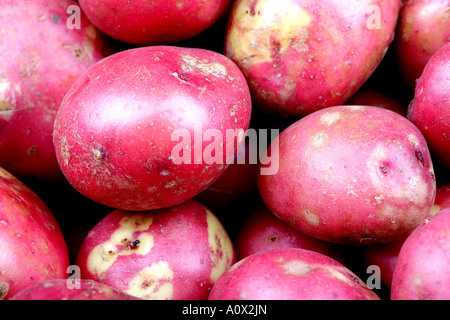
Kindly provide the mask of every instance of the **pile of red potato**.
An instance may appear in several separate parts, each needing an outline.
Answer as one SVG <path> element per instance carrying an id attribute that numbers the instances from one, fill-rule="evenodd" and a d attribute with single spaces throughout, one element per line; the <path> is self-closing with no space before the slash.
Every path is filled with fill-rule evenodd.
<path id="1" fill-rule="evenodd" d="M 0 299 L 11 300 L 137 300 L 377 300 L 450 299 L 450 2 L 446 0 L 180 0 L 174 1 L 78 0 L 0 0 Z"/>

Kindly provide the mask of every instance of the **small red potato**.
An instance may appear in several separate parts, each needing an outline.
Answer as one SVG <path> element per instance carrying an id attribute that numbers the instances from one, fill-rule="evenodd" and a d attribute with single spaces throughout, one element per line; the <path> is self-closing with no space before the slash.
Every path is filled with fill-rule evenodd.
<path id="1" fill-rule="evenodd" d="M 102 219 L 88 234 L 80 249 L 76 263 L 80 268 L 82 278 L 95 280 L 139 298 L 151 300 L 180 300 L 189 299 L 196 300 L 207 299 L 211 287 L 222 273 L 236 261 L 234 247 L 228 235 L 220 222 L 212 212 L 195 200 L 189 200 L 181 204 L 169 208 L 145 212 L 134 212 L 115 210 Z"/>
<path id="2" fill-rule="evenodd" d="M 363 262 L 366 267 L 375 266 L 379 267 L 380 273 L 380 280 L 383 285 L 387 288 L 391 288 L 392 280 L 395 268 L 397 261 L 398 255 L 403 244 L 405 239 L 403 239 L 391 243 L 385 244 L 378 244 L 364 247 L 362 253 Z"/>
<path id="3" fill-rule="evenodd" d="M 409 106 L 408 111 L 408 119 L 416 125 L 421 131 L 425 137 L 433 156 L 433 160 L 440 163 L 449 170 L 450 168 L 450 76 L 450 43 L 448 43 L 434 54 L 427 63 L 420 78 L 417 83 L 413 100 Z"/>
<path id="4" fill-rule="evenodd" d="M 408 106 L 401 101 L 393 97 L 378 91 L 370 90 L 366 89 L 356 92 L 346 103 L 346 105 L 361 105 L 374 106 L 384 108 L 396 112 L 405 117 L 407 116 L 407 112 Z"/>
<path id="5" fill-rule="evenodd" d="M 67 277 L 66 271 L 69 265 L 69 254 L 63 235 L 57 221 L 44 202 L 24 184 L 6 170 L 0 167 L 0 299 L 8 299 L 24 288 L 35 283 L 46 280 Z"/>
<path id="6" fill-rule="evenodd" d="M 234 2 L 229 17 L 225 42 L 225 54 L 239 66 L 247 78 L 256 105 L 265 111 L 290 116 L 302 116 L 326 107 L 344 104 L 366 81 L 379 65 L 393 39 L 400 4 L 398 0 L 321 0 L 317 1 L 297 0 L 240 0 Z"/>
<path id="7" fill-rule="evenodd" d="M 168 44 L 193 37 L 210 27 L 224 14 L 231 0 L 158 0 L 154 1 L 140 0 L 131 1 L 125 0 L 79 0 L 80 5 L 94 25 L 111 37 L 121 41 L 137 45 L 147 45 Z"/>
<path id="8" fill-rule="evenodd" d="M 25 288 L 9 299 L 12 300 L 140 300 L 139 298 L 132 296 L 101 283 L 92 280 L 80 279 L 76 279 L 74 283 L 71 279 L 53 279 L 36 283 Z"/>
<path id="9" fill-rule="evenodd" d="M 437 186 L 436 193 L 435 201 L 429 216 L 431 217 L 441 210 L 446 208 L 450 208 L 450 183 L 445 183 L 447 184 L 441 184 Z"/>
<path id="10" fill-rule="evenodd" d="M 318 252 L 331 257 L 341 262 L 342 257 L 336 249 L 329 243 L 321 241 L 305 235 L 279 219 L 274 215 L 263 205 L 258 207 L 249 214 L 243 222 L 238 231 L 235 241 L 234 242 L 238 261 L 239 260 L 258 252 L 284 248 L 300 248 Z"/>
<path id="11" fill-rule="evenodd" d="M 89 67 L 103 57 L 104 38 L 86 18 L 80 10 L 72 18 L 66 13 L 69 7 L 78 4 L 73 0 L 50 1 L 44 0 L 22 1 L 0 0 L 0 165 L 20 179 L 35 179 L 51 181 L 62 180 L 63 176 L 57 162 L 53 145 L 52 134 L 55 117 L 64 96 L 76 79 Z M 79 27 L 70 29 L 72 19 L 79 22 Z"/>
<path id="12" fill-rule="evenodd" d="M 448 0 L 410 0 L 405 2 L 400 12 L 396 36 L 394 43 L 399 68 L 406 83 L 410 88 L 414 89 L 416 84 L 416 80 L 420 77 L 426 64 L 434 53 L 450 41 L 450 4 Z"/>
<path id="13" fill-rule="evenodd" d="M 326 241 L 347 244 L 368 244 L 393 242 L 406 236 L 421 224 L 430 211 L 435 199 L 436 187 L 433 166 L 425 139 L 419 130 L 403 116 L 386 109 L 370 106 L 334 106 L 317 111 L 299 120 L 281 132 L 279 138 L 279 146 L 271 156 L 277 163 L 279 170 L 275 175 L 258 175 L 258 185 L 261 197 L 271 212 L 281 219 L 307 235 Z"/>
<path id="14" fill-rule="evenodd" d="M 172 206 L 192 198 L 212 184 L 225 170 L 244 141 L 245 133 L 249 125 L 251 113 L 251 100 L 248 86 L 241 72 L 233 62 L 221 54 L 209 50 L 167 46 L 151 46 L 126 50 L 107 57 L 90 68 L 74 85 L 67 94 L 60 108 L 55 122 L 54 143 L 58 161 L 64 175 L 73 187 L 88 198 L 110 207 L 134 211 L 143 211 Z"/>
<path id="15" fill-rule="evenodd" d="M 351 271 L 343 265 L 332 258 L 316 252 L 297 248 L 285 248 L 259 252 L 247 257 L 239 261 L 221 275 L 213 287 L 209 296 L 209 300 L 379 300 L 378 296 L 360 279 Z"/>
<path id="16" fill-rule="evenodd" d="M 399 253 L 392 281 L 391 296 L 391 300 L 450 300 L 450 294 L 449 290 L 450 284 L 450 207 L 440 211 L 428 221 L 425 222 L 412 233 L 405 241 Z"/>

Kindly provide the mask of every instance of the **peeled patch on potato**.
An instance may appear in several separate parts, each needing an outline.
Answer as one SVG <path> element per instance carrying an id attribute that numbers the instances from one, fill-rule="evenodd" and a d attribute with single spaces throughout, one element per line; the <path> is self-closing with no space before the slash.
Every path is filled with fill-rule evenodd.
<path id="1" fill-rule="evenodd" d="M 274 158 L 279 160 L 279 171 L 275 175 L 259 176 L 258 185 L 262 198 L 270 210 L 278 217 L 306 234 L 326 241 L 351 244 L 389 243 L 405 237 L 421 224 L 432 208 L 436 192 L 436 184 L 433 167 L 426 141 L 420 131 L 404 117 L 392 111 L 377 107 L 365 106 L 336 106 L 317 111 L 299 120 L 283 131 L 279 137 L 279 147 Z"/>
<path id="2" fill-rule="evenodd" d="M 95 280 L 139 298 L 153 300 L 206 299 L 212 286 L 223 272 L 236 261 L 234 247 L 226 231 L 218 219 L 211 211 L 195 200 L 190 200 L 182 204 L 169 208 L 145 212 L 133 212 L 118 210 L 112 212 L 103 219 L 89 232 L 80 249 L 76 264 L 80 266 L 82 278 Z"/>
<path id="3" fill-rule="evenodd" d="M 302 116 L 326 107 L 342 104 L 354 94 L 370 76 L 381 61 L 393 39 L 399 8 L 399 1 L 395 0 L 383 1 L 379 0 L 347 1 L 322 0 L 318 1 L 270 0 L 243 0 L 234 2 L 229 18 L 225 42 L 225 54 L 239 66 L 247 78 L 256 104 L 265 111 L 293 116 Z"/>

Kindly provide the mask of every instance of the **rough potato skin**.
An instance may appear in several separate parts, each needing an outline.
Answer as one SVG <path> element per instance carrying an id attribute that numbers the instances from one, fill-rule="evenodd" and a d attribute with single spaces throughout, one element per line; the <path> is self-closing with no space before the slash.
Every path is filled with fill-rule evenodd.
<path id="1" fill-rule="evenodd" d="M 418 81 L 415 89 L 414 98 L 408 109 L 408 119 L 416 125 L 421 131 L 425 137 L 432 153 L 433 159 L 440 162 L 445 168 L 450 169 L 450 79 L 448 75 L 450 74 L 450 42 L 433 54 L 425 67 L 421 76 Z"/>
<path id="2" fill-rule="evenodd" d="M 55 122 L 54 141 L 58 162 L 64 175 L 74 188 L 90 199 L 111 207 L 125 210 L 138 211 L 152 210 L 175 205 L 195 196 L 214 182 L 223 172 L 234 158 L 238 149 L 244 141 L 245 133 L 249 126 L 251 113 L 251 99 L 248 86 L 239 68 L 224 55 L 208 50 L 170 46 L 149 46 L 119 52 L 102 60 L 81 76 L 67 94 L 60 108 Z M 214 141 L 207 141 L 207 132 L 212 132 Z M 211 145 L 215 147 L 216 152 L 209 152 Z M 221 144 L 215 137 L 222 138 Z"/>
<path id="3" fill-rule="evenodd" d="M 366 0 L 362 1 L 322 0 L 318 1 L 294 0 L 240 0 L 234 2 L 230 13 L 225 42 L 225 54 L 233 60 L 243 71 L 249 83 L 256 105 L 267 112 L 272 112 L 290 116 L 302 116 L 325 107 L 343 104 L 353 95 L 370 76 L 381 61 L 393 39 L 399 8 L 399 0 Z"/>
<path id="4" fill-rule="evenodd" d="M 416 81 L 421 75 L 425 66 L 434 53 L 450 41 L 450 5 L 448 0 L 410 0 L 405 2 L 400 12 L 394 45 L 400 70 L 405 81 L 410 88 L 414 89 L 416 85 Z"/>
<path id="5" fill-rule="evenodd" d="M 43 0 L 23 1 L 0 0 L 0 8 L 0 88 L 0 165 L 20 179 L 35 179 L 51 181 L 59 181 L 63 179 L 55 154 L 52 138 L 53 126 L 56 115 L 64 96 L 76 79 L 89 67 L 103 57 L 102 51 L 106 41 L 99 32 L 80 11 L 80 29 L 69 29 L 65 23 L 69 17 L 66 11 L 69 6 L 78 4 L 72 0 L 50 1 Z"/>
<path id="6" fill-rule="evenodd" d="M 66 271 L 69 264 L 69 255 L 65 240 L 56 219 L 42 200 L 24 184 L 11 174 L 0 167 L 0 299 L 8 299 L 19 291 L 32 284 L 45 280 L 67 277 Z"/>
<path id="7" fill-rule="evenodd" d="M 90 20 L 101 30 L 110 36 L 121 41 L 137 45 L 148 45 L 169 44 L 195 36 L 213 25 L 227 9 L 231 0 L 179 0 L 175 1 L 159 0 L 154 1 L 104 0 L 100 1 L 92 0 L 79 0 L 80 5 Z"/>
<path id="8" fill-rule="evenodd" d="M 322 254 L 304 249 L 292 248 L 285 248 L 260 252 L 247 257 L 236 263 L 221 276 L 213 287 L 209 296 L 209 300 L 379 300 L 378 296 L 360 279 L 351 271 L 343 265 L 335 260 Z"/>
<path id="9" fill-rule="evenodd" d="M 67 283 L 73 281 L 70 279 L 53 279 L 36 283 L 25 288 L 13 296 L 8 300 L 140 300 L 142 299 L 132 296 L 101 283 L 92 280 L 82 279 L 77 279 L 75 283 Z"/>
<path id="10" fill-rule="evenodd" d="M 425 139 L 419 130 L 409 121 L 399 114 L 382 108 L 370 106 L 336 106 L 317 111 L 299 120 L 281 132 L 279 139 L 279 147 L 273 159 L 278 159 L 279 171 L 274 175 L 258 175 L 258 185 L 261 196 L 268 208 L 277 216 L 305 234 L 327 241 L 351 244 L 389 243 L 403 238 L 415 229 L 425 219 L 434 203 L 436 188 L 433 166 Z"/>
<path id="11" fill-rule="evenodd" d="M 405 241 L 400 251 L 394 273 L 391 291 L 391 300 L 450 300 L 450 293 L 448 289 L 450 286 L 450 271 L 448 267 L 450 263 L 450 209 L 446 208 L 437 213 L 433 218 L 425 222 L 410 235 Z"/>
<path id="12" fill-rule="evenodd" d="M 149 300 L 163 300 L 206 299 L 212 286 L 220 275 L 236 261 L 234 247 L 228 235 L 215 215 L 200 203 L 193 199 L 176 206 L 148 212 L 134 212 L 115 210 L 102 219 L 88 234 L 80 248 L 76 263 L 80 267 L 82 278 L 95 280 L 137 297 Z"/>

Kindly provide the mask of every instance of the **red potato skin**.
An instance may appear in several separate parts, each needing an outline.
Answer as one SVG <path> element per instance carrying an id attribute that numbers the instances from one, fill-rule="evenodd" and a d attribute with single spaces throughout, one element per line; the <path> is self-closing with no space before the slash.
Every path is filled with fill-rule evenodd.
<path id="1" fill-rule="evenodd" d="M 366 0 L 362 1 L 322 0 L 318 1 L 292 0 L 275 1 L 271 0 L 242 0 L 234 2 L 230 13 L 225 42 L 225 54 L 239 66 L 247 78 L 256 106 L 267 112 L 299 117 L 326 107 L 344 104 L 362 85 L 374 71 L 381 61 L 393 39 L 400 4 L 398 0 L 378 1 Z M 371 23 L 376 20 L 376 25 Z"/>
<path id="2" fill-rule="evenodd" d="M 21 179 L 37 179 L 49 181 L 59 181 L 63 179 L 55 154 L 52 138 L 53 126 L 56 114 L 65 94 L 81 73 L 103 57 L 102 51 L 105 46 L 105 40 L 81 12 L 80 21 L 81 29 L 69 29 L 65 23 L 68 18 L 67 7 L 78 4 L 72 0 L 52 1 L 37 0 L 33 1 L 21 1 L 1 0 L 0 22 L 1 26 L 0 35 L 0 165 Z"/>
<path id="3" fill-rule="evenodd" d="M 239 229 L 234 242 L 238 261 L 255 253 L 276 249 L 289 248 L 297 248 L 309 250 L 321 253 L 342 262 L 342 255 L 329 243 L 318 240 L 301 233 L 276 217 L 263 205 L 262 205 L 249 214 L 243 222 Z"/>
<path id="4" fill-rule="evenodd" d="M 361 280 L 351 271 L 339 262 L 329 257 L 313 251 L 295 248 L 285 248 L 260 252 L 247 257 L 239 261 L 226 271 L 222 275 L 213 287 L 209 296 L 209 300 L 379 300 L 378 296 Z"/>
<path id="5" fill-rule="evenodd" d="M 307 235 L 326 241 L 347 244 L 369 244 L 394 242 L 406 236 L 421 224 L 430 211 L 435 199 L 436 187 L 433 166 L 425 139 L 419 130 L 405 118 L 392 111 L 372 106 L 336 106 L 317 111 L 299 120 L 281 132 L 279 139 L 279 148 L 275 149 L 273 158 L 278 160 L 279 171 L 273 175 L 258 175 L 258 185 L 261 196 L 269 210 L 281 219 Z"/>
<path id="6" fill-rule="evenodd" d="M 408 119 L 416 125 L 421 131 L 425 137 L 432 153 L 433 159 L 442 164 L 445 168 L 450 169 L 450 120 L 450 83 L 450 79 L 448 75 L 450 74 L 450 42 L 434 54 L 430 59 L 424 69 L 422 74 L 417 83 L 413 100 L 409 106 L 408 111 Z"/>
<path id="7" fill-rule="evenodd" d="M 450 295 L 448 289 L 450 286 L 450 271 L 448 267 L 450 263 L 450 253 L 449 249 L 450 241 L 450 209 L 447 208 L 440 211 L 428 221 L 424 223 L 411 234 L 405 241 L 400 251 L 394 273 L 392 282 L 391 295 L 391 300 L 450 300 Z"/>
<path id="8" fill-rule="evenodd" d="M 58 278 L 65 278 L 69 260 L 68 250 L 63 235 L 55 218 L 43 201 L 25 185 L 6 170 L 0 167 L 0 292 L 0 299 L 8 299 L 26 287 L 40 281 Z"/>
<path id="9" fill-rule="evenodd" d="M 407 117 L 408 106 L 399 100 L 386 94 L 377 91 L 365 89 L 357 92 L 346 102 L 346 105 L 361 105 L 374 106 L 384 108 L 395 112 L 405 117 Z"/>
<path id="10" fill-rule="evenodd" d="M 436 193 L 435 201 L 429 216 L 431 217 L 441 210 L 446 208 L 450 208 L 450 183 L 445 183 L 447 184 L 441 184 L 437 186 Z"/>
<path id="11" fill-rule="evenodd" d="M 448 0 L 411 0 L 405 2 L 400 12 L 394 45 L 399 67 L 403 77 L 406 83 L 411 89 L 415 89 L 416 81 L 421 75 L 425 66 L 434 53 L 450 41 L 450 13 Z"/>
<path id="12" fill-rule="evenodd" d="M 237 260 L 233 245 L 228 235 L 215 215 L 204 206 L 195 200 L 189 200 L 177 206 L 148 212 L 132 212 L 115 210 L 102 219 L 88 234 L 79 251 L 76 264 L 80 267 L 82 278 L 95 280 L 137 297 L 149 300 L 182 300 L 189 299 L 196 300 L 207 299 L 210 289 L 220 275 Z"/>
<path id="13" fill-rule="evenodd" d="M 138 211 L 152 210 L 175 205 L 195 196 L 212 184 L 224 171 L 244 141 L 245 132 L 248 128 L 251 114 L 251 101 L 249 89 L 241 72 L 233 62 L 221 54 L 207 50 L 167 46 L 150 46 L 122 51 L 106 58 L 88 70 L 70 89 L 61 106 L 55 122 L 54 141 L 57 158 L 63 173 L 72 186 L 88 198 L 111 207 L 125 210 Z M 203 142 L 207 130 L 214 130 L 224 139 L 218 150 L 222 152 L 223 158 L 207 160 L 207 148 L 215 142 Z M 184 149 L 175 156 L 188 156 L 190 163 L 176 163 L 172 154 L 181 143 Z M 231 144 L 227 142 L 227 129 L 234 133 L 242 131 L 244 135 Z M 187 131 L 189 137 L 174 136 L 175 130 Z M 197 157 L 196 150 L 203 152 Z"/>
<path id="14" fill-rule="evenodd" d="M 169 44 L 195 36 L 213 25 L 223 15 L 231 0 L 205 0 L 150 1 L 105 0 L 101 1 L 87 0 L 79 0 L 80 5 L 88 17 L 97 27 L 108 35 L 118 40 L 137 45 L 154 45 Z"/>
<path id="15" fill-rule="evenodd" d="M 68 286 L 68 282 L 73 280 L 61 279 L 53 279 L 36 283 L 25 288 L 13 296 L 9 300 L 88 300 L 142 300 L 133 296 L 132 296 L 101 283 L 92 280 L 80 279 L 76 279 L 77 283 L 70 283 Z M 78 288 L 74 286 L 80 286 Z"/>

